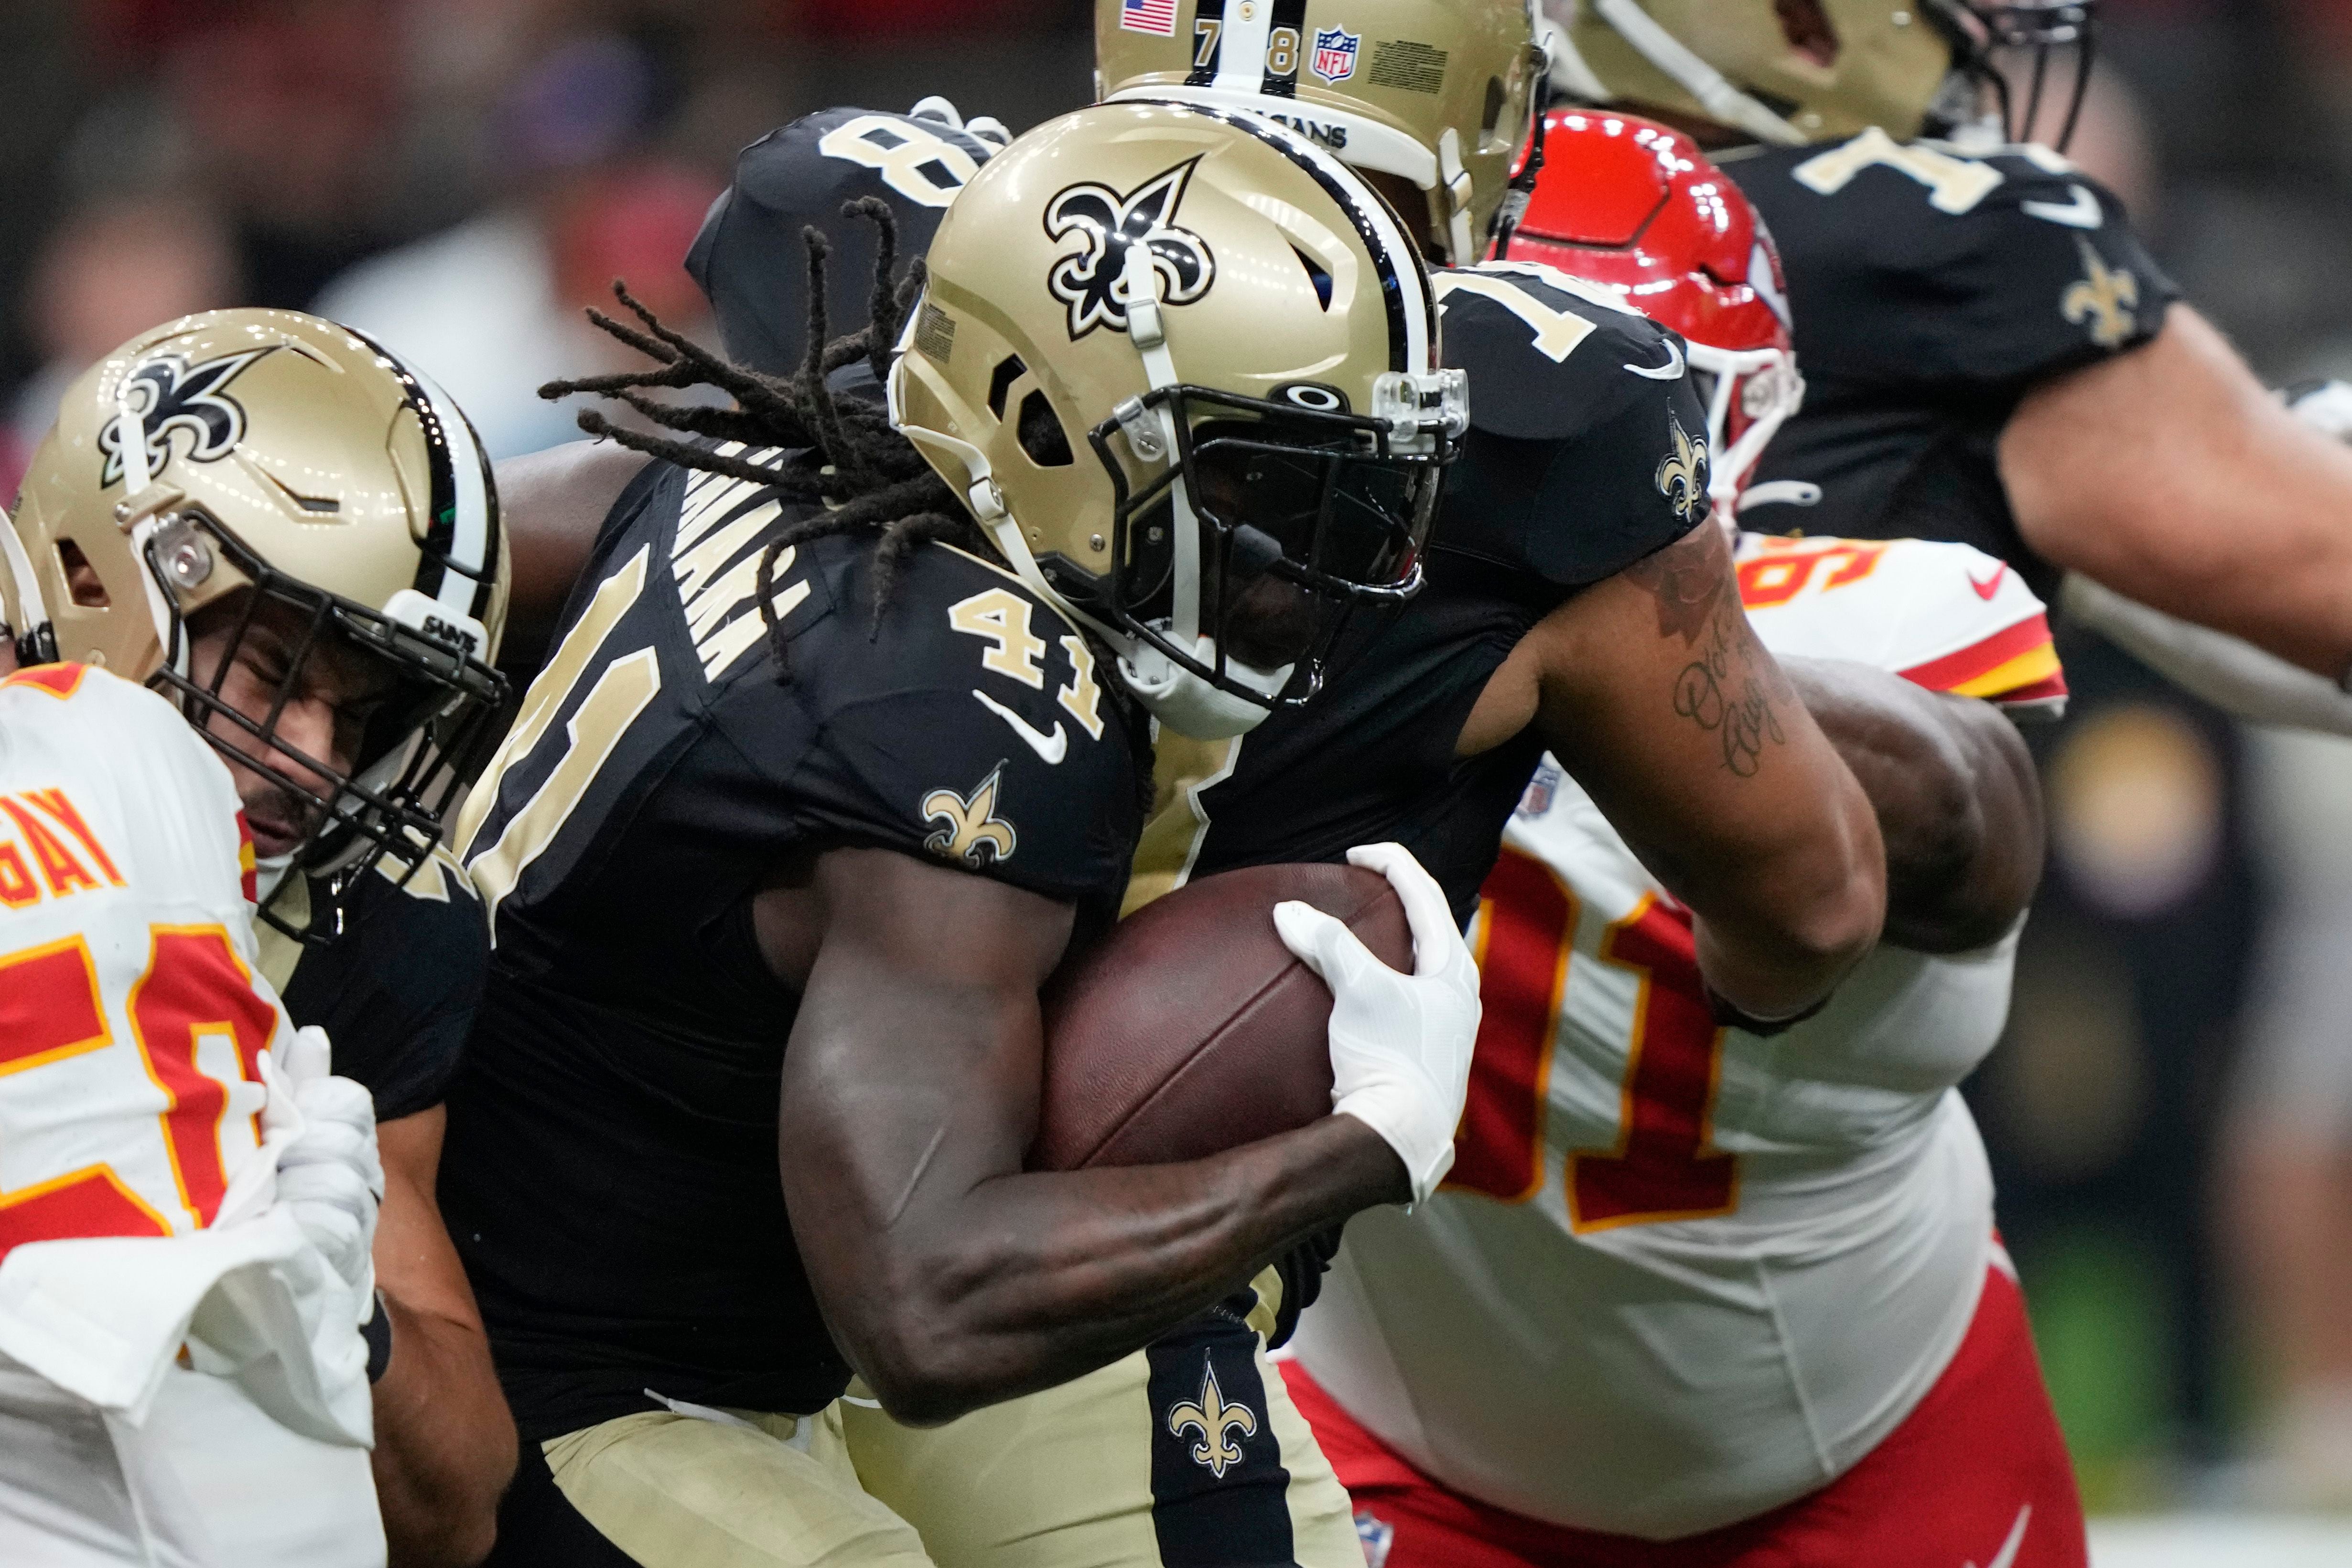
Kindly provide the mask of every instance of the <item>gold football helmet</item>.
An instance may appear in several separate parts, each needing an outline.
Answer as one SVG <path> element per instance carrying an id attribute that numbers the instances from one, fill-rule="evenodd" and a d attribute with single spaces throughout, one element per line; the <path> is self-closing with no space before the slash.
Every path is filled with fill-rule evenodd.
<path id="1" fill-rule="evenodd" d="M 2000 106 L 1991 140 L 2026 141 L 2034 132 L 2053 53 L 2074 51 L 2074 90 L 2056 144 L 2063 148 L 2074 127 L 2092 65 L 2094 0 L 1572 0 L 1572 19 L 1552 43 L 1554 81 L 1572 96 L 1711 121 L 1769 144 L 1794 145 L 1850 137 L 1875 126 L 1900 139 L 1953 132 L 1980 121 L 1979 101 L 1989 96 Z M 2031 99 L 2013 106 L 2007 75 L 1991 64 L 1994 50 L 2028 50 L 2032 58 Z"/>
<path id="2" fill-rule="evenodd" d="M 345 878 L 389 855 L 411 869 L 428 857 L 445 805 L 506 690 L 493 666 L 504 616 L 509 571 L 488 466 L 463 414 L 424 375 L 361 335 L 312 316 L 236 309 L 187 317 L 139 335 L 75 382 L 24 479 L 11 530 L 0 530 L 0 605 L 27 662 L 61 658 L 100 666 L 164 692 L 226 757 L 271 781 L 307 817 L 302 843 L 277 866 L 278 889 L 299 881 L 284 869 Z M 280 709 L 299 689 L 308 658 L 358 655 L 382 688 L 346 772 L 276 734 L 278 709 L 257 722 L 221 699 L 232 658 L 263 610 L 302 629 L 278 689 Z M 192 669 L 190 621 L 215 606 L 235 624 L 227 649 L 208 670 Z M 261 912 L 291 934 L 318 938 L 332 931 L 331 905 L 305 921 L 273 891 Z M 291 758 L 313 777 L 301 780 L 270 758 Z"/>
<path id="3" fill-rule="evenodd" d="M 1404 178 L 1427 194 L 1430 229 L 1450 261 L 1465 266 L 1483 258 L 1511 180 L 1511 165 L 1529 138 L 1546 72 L 1534 0 L 1205 0 L 1175 8 L 1168 33 L 1151 26 L 1159 12 L 1097 0 L 1097 96 L 1107 101 L 1154 98 L 1248 110 L 1269 115 L 1355 165 Z"/>
<path id="4" fill-rule="evenodd" d="M 1279 702 L 1306 700 L 1349 607 L 1397 601 L 1413 592 L 1443 473 L 1467 426 L 1466 378 L 1439 368 L 1432 295 L 1416 250 L 1388 208 L 1339 163 L 1281 125 L 1212 106 L 1135 101 L 1087 109 L 1030 132 L 983 166 L 944 218 L 928 253 L 928 285 L 906 331 L 889 384 L 893 420 L 969 507 L 1015 573 L 1050 603 L 1098 632 L 1118 654 L 1121 679 L 1167 726 L 1202 740 L 1241 734 Z"/>

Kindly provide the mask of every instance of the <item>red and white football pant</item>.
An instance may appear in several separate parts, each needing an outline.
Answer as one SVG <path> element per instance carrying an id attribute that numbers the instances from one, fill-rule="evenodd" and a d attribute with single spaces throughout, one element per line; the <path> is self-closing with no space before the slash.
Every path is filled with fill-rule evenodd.
<path id="1" fill-rule="evenodd" d="M 1291 1394 L 1353 1500 L 1370 1568 L 2086 1568 L 2084 1522 L 2070 1462 L 2041 1374 L 2019 1286 L 1997 1267 L 1990 1270 L 1976 1317 L 1955 1358 L 1918 1407 L 1856 1467 L 1816 1492 L 1743 1521 L 1668 1542 L 1561 1527 L 1520 1516 L 1448 1489 L 1418 1471 L 1355 1422 L 1294 1361 L 1282 1363 Z"/>

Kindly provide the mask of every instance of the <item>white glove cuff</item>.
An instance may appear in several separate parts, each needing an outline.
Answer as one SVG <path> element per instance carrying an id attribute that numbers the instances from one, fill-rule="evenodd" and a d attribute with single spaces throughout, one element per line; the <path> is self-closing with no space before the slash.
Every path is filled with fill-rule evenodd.
<path id="1" fill-rule="evenodd" d="M 1391 1147 L 1405 1166 L 1412 1194 L 1405 1206 L 1408 1212 L 1430 1197 L 1450 1170 L 1454 1159 L 1454 1130 L 1446 1127 L 1439 1136 L 1427 1126 L 1427 1095 L 1414 1093 L 1402 1084 L 1381 1083 L 1360 1087 L 1334 1103 L 1334 1114 L 1350 1115 L 1373 1130 Z"/>

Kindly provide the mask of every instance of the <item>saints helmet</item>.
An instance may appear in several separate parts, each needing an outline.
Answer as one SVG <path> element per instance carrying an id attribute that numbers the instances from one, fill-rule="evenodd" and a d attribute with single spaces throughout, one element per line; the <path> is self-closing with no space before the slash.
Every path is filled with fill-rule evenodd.
<path id="1" fill-rule="evenodd" d="M 1537 115 L 1546 73 L 1535 0 L 1200 0 L 1195 7 L 1153 7 L 1097 0 L 1097 97 L 1108 101 L 1157 97 L 1267 113 L 1354 165 L 1407 179 L 1427 195 L 1429 228 L 1449 261 L 1467 266 L 1483 254 L 1505 203 L 1511 171 Z"/>
<path id="2" fill-rule="evenodd" d="M 1715 122 L 1769 144 L 1794 145 L 1850 137 L 1875 126 L 1899 138 L 1960 132 L 1979 122 L 1979 104 L 1988 92 L 2002 105 L 2002 122 L 1990 139 L 2023 140 L 2032 133 L 2052 51 L 2073 47 L 2076 61 L 2074 96 L 2058 144 L 2069 136 L 2090 72 L 2092 0 L 1576 0 L 1571 21 L 1553 40 L 1554 81 L 1571 96 Z M 2032 102 L 2022 121 L 2011 109 L 2007 76 L 1993 66 L 1995 49 L 2023 48 L 2033 51 Z"/>
<path id="3" fill-rule="evenodd" d="M 1544 117 L 1544 168 L 1521 224 L 1496 249 L 1496 260 L 1538 263 L 1600 287 L 1685 338 L 1694 381 L 1707 402 L 1714 513 L 1732 527 L 1741 496 L 1774 433 L 1800 408 L 1805 388 L 1796 364 L 1782 266 L 1769 230 L 1736 185 L 1684 133 L 1633 116 L 1591 110 L 1553 110 Z"/>
<path id="4" fill-rule="evenodd" d="M 1349 610 L 1410 595 L 1444 474 L 1467 426 L 1466 378 L 1439 368 L 1433 298 L 1416 250 L 1389 209 L 1336 160 L 1265 119 L 1209 106 L 1134 101 L 1084 110 L 1028 132 L 981 169 L 943 219 L 928 254 L 928 284 L 904 335 L 889 387 L 893 419 L 969 508 L 1019 577 L 1117 650 L 1122 679 L 1165 724 L 1200 739 L 1238 735 L 1279 703 L 1305 701 Z M 1251 600 L 1269 591 L 1292 612 L 1280 658 L 1249 658 Z"/>
<path id="5" fill-rule="evenodd" d="M 428 857 L 446 805 L 506 692 L 494 667 L 509 572 L 488 466 L 463 414 L 423 374 L 356 332 L 305 314 L 246 308 L 186 317 L 134 337 L 73 384 L 21 484 L 0 592 L 27 662 L 62 658 L 99 666 L 166 693 L 221 752 L 268 778 L 308 813 L 307 837 L 281 867 L 261 913 L 289 934 L 322 941 L 336 929 L 333 903 L 291 895 L 290 869 L 341 880 L 392 856 L 395 876 Z M 219 689 L 263 605 L 289 606 L 307 627 L 280 683 L 280 703 L 299 690 L 305 664 L 329 638 L 383 667 L 385 688 L 345 773 L 299 749 L 223 700 Z M 211 670 L 192 668 L 190 618 L 223 604 L 236 623 L 232 642 Z M 315 777 L 304 781 L 268 759 L 289 755 Z"/>

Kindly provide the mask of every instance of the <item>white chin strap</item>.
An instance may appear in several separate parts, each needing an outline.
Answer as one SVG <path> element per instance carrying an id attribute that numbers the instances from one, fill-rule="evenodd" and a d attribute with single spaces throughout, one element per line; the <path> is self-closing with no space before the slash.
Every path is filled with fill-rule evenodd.
<path id="1" fill-rule="evenodd" d="M 131 398 L 135 384 L 127 378 L 117 390 L 118 441 L 124 471 L 123 499 L 117 507 L 117 521 L 126 533 L 145 594 L 158 647 L 172 657 L 173 605 L 152 569 L 148 548 L 174 502 L 182 499 L 178 492 L 154 485 L 151 468 L 143 417 Z M 185 675 L 189 649 L 184 645 L 177 649 L 176 672 Z"/>
<path id="2" fill-rule="evenodd" d="M 1711 120 L 1745 132 L 1769 144 L 1793 146 L 1807 144 L 1810 139 L 1757 99 L 1742 91 L 1651 16 L 1633 0 L 1586 0 L 1596 15 L 1646 59 L 1693 96 Z M 1605 102 L 1614 98 L 1578 54 L 1564 31 L 1553 38 L 1554 80 L 1568 91 Z"/>
<path id="3" fill-rule="evenodd" d="M 16 613 L 22 623 L 10 628 L 18 637 L 30 637 L 50 624 L 34 565 L 13 524 L 0 512 L 0 567 L 4 565 L 14 586 Z"/>

